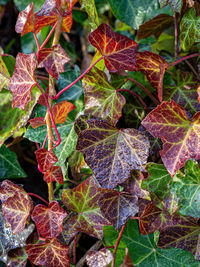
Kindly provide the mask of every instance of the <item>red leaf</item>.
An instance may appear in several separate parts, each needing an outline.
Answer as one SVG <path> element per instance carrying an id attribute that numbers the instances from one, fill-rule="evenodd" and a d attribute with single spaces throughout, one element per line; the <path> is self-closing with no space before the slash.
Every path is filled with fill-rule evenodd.
<path id="1" fill-rule="evenodd" d="M 164 164 L 171 176 L 173 176 L 176 172 L 178 170 L 184 166 L 186 161 L 191 158 L 198 160 L 200 159 L 200 111 L 193 116 L 192 120 L 188 119 L 185 109 L 176 104 L 172 99 L 171 102 L 164 102 L 146 116 L 142 123 L 142 124 L 154 137 L 158 137 L 162 139 L 163 143 L 163 149 L 160 153 L 162 160 Z"/>
<path id="2" fill-rule="evenodd" d="M 34 118 L 29 120 L 29 121 L 32 127 L 35 129 L 40 126 L 45 125 L 46 125 L 46 122 L 44 117 L 38 117 Z"/>
<path id="3" fill-rule="evenodd" d="M 18 33 L 21 33 L 21 37 L 22 36 L 28 33 L 33 31 L 33 3 L 32 3 L 28 5 L 25 10 L 24 10 L 19 13 L 15 27 L 15 31 Z"/>
<path id="4" fill-rule="evenodd" d="M 61 123 L 61 124 L 65 123 L 66 120 L 69 112 L 70 112 L 77 107 L 74 106 L 74 105 L 66 100 L 62 101 L 61 101 L 57 103 L 53 106 L 52 111 L 55 123 Z"/>
<path id="5" fill-rule="evenodd" d="M 162 102 L 162 86 L 165 69 L 167 68 L 168 64 L 162 57 L 158 55 L 148 51 L 143 51 L 145 52 L 138 52 L 136 56 L 136 61 L 138 68 L 138 70 L 144 73 L 149 81 L 153 88 L 157 89 L 158 93 L 158 97 L 161 102 Z"/>
<path id="6" fill-rule="evenodd" d="M 18 186 L 10 181 L 9 180 L 5 180 L 1 183 L 0 192 L 0 199 L 2 203 L 6 201 L 8 198 L 13 197 L 16 192 L 17 191 L 21 191 L 19 192 L 27 193 L 19 186 Z"/>
<path id="7" fill-rule="evenodd" d="M 51 169 L 51 168 L 58 160 L 56 156 L 53 152 L 54 151 L 49 151 L 45 149 L 40 149 L 36 151 L 35 152 L 36 156 L 38 164 L 39 164 L 41 171 L 46 171 L 50 169 Z"/>
<path id="8" fill-rule="evenodd" d="M 46 238 L 53 238 L 59 236 L 59 235 L 62 231 L 63 230 L 62 225 L 64 219 L 67 215 L 67 211 L 66 213 L 60 206 L 58 202 L 54 201 L 50 203 L 48 207 L 45 206 L 40 204 L 36 206 L 35 207 L 31 216 L 32 219 L 35 223 L 37 227 L 39 234 Z"/>
<path id="9" fill-rule="evenodd" d="M 35 56 L 35 54 L 26 54 L 18 53 L 17 57 L 16 58 L 16 63 L 13 75 L 10 81 L 9 88 L 13 95 L 13 103 L 12 107 L 18 107 L 22 109 L 25 109 L 26 104 L 31 101 L 31 90 L 36 83 L 35 79 L 34 78 L 34 71 L 36 67 Z"/>
<path id="10" fill-rule="evenodd" d="M 28 255 L 29 260 L 34 264 L 37 265 L 42 265 L 50 267 L 69 267 L 70 263 L 69 259 L 67 255 L 69 251 L 68 247 L 62 244 L 56 239 L 47 239 L 45 243 L 43 244 L 28 244 L 26 247 L 26 252 Z"/>
<path id="11" fill-rule="evenodd" d="M 4 219 L 11 225 L 11 228 L 14 234 L 16 234 L 24 230 L 26 223 L 28 217 L 32 208 L 32 202 L 29 196 L 25 193 L 19 190 L 17 190 L 14 195 L 6 200 L 2 205 L 2 211 Z"/>
<path id="12" fill-rule="evenodd" d="M 104 58 L 105 64 L 109 71 L 114 72 L 124 70 L 135 71 L 137 70 L 136 59 L 136 55 L 138 47 L 136 42 L 123 35 L 113 32 L 111 28 L 106 24 L 101 24 L 96 30 L 89 34 L 88 39 L 91 44 L 98 49 Z"/>
<path id="13" fill-rule="evenodd" d="M 60 166 L 53 166 L 50 170 L 46 171 L 43 178 L 45 182 L 46 181 L 48 183 L 55 181 L 61 184 L 63 184 L 63 176 L 62 171 Z"/>
<path id="14" fill-rule="evenodd" d="M 61 72 L 64 72 L 64 64 L 70 61 L 70 59 L 63 48 L 58 44 L 56 45 L 55 45 L 51 48 L 40 49 L 38 56 L 38 68 L 40 68 L 45 67 L 48 73 L 56 79 L 58 80 L 59 77 Z"/>

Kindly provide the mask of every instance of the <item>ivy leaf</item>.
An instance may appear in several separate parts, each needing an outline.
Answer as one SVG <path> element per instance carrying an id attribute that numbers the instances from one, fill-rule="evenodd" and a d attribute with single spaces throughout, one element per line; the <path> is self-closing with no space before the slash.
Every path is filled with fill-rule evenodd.
<path id="1" fill-rule="evenodd" d="M 137 39 L 138 41 L 142 39 L 148 38 L 149 36 L 154 35 L 156 38 L 157 39 L 164 30 L 168 28 L 172 25 L 174 21 L 173 17 L 166 14 L 161 14 L 157 16 L 141 25 L 140 25 L 139 29 L 137 33 Z"/>
<path id="2" fill-rule="evenodd" d="M 90 114 L 97 117 L 104 119 L 108 119 L 108 122 L 111 122 L 114 126 L 122 115 L 122 109 L 126 102 L 125 97 L 118 93 L 115 89 L 108 81 L 106 74 L 102 71 L 94 67 L 90 71 L 83 79 L 83 85 L 85 96 L 85 114 Z"/>
<path id="3" fill-rule="evenodd" d="M 46 121 L 44 117 L 35 117 L 37 118 L 30 119 L 29 122 L 31 124 L 32 128 L 36 129 L 37 127 L 41 126 L 46 125 Z"/>
<path id="4" fill-rule="evenodd" d="M 57 81 L 59 77 L 61 72 L 64 72 L 64 64 L 69 62 L 71 60 L 70 59 L 65 51 L 60 45 L 61 44 L 57 44 L 50 48 L 45 48 L 40 50 L 38 54 L 38 68 L 40 68 L 45 67 L 48 73 L 52 76 L 53 76 Z"/>
<path id="5" fill-rule="evenodd" d="M 162 86 L 164 74 L 168 64 L 167 63 L 162 57 L 158 55 L 148 51 L 143 51 L 145 52 L 138 52 L 136 56 L 136 61 L 138 68 L 138 70 L 144 73 L 149 81 L 152 87 L 156 89 L 158 92 L 158 97 L 161 102 L 162 102 Z"/>
<path id="6" fill-rule="evenodd" d="M 10 181 L 9 180 L 5 180 L 1 183 L 0 192 L 0 199 L 2 203 L 6 201 L 8 198 L 13 197 L 16 191 L 19 191 L 25 194 L 27 193 L 19 186 L 18 186 Z"/>
<path id="7" fill-rule="evenodd" d="M 22 36 L 28 33 L 33 31 L 33 3 L 30 3 L 24 10 L 19 13 L 15 27 L 15 31 L 18 33 L 21 33 L 21 37 Z"/>
<path id="8" fill-rule="evenodd" d="M 62 201 L 66 208 L 75 213 L 70 216 L 65 222 L 63 228 L 63 233 L 64 238 L 67 243 L 72 239 L 77 232 L 83 232 L 89 235 L 97 238 L 102 239 L 103 235 L 103 226 L 111 224 L 101 213 L 100 208 L 98 204 L 98 201 L 101 195 L 105 190 L 97 186 L 97 184 L 92 177 L 90 177 L 79 185 L 72 189 L 64 189 L 62 196 Z"/>
<path id="9" fill-rule="evenodd" d="M 61 184 L 63 184 L 63 178 L 64 180 L 63 176 L 62 171 L 60 166 L 53 166 L 50 170 L 46 171 L 43 178 L 45 182 L 46 181 L 48 183 L 55 181 Z"/>
<path id="10" fill-rule="evenodd" d="M 148 178 L 143 180 L 142 183 L 142 188 L 154 193 L 161 199 L 163 200 L 169 193 L 169 190 L 168 185 L 172 179 L 171 178 L 168 172 L 164 166 L 163 164 L 149 163 L 148 166 L 148 170 L 149 174 Z"/>
<path id="11" fill-rule="evenodd" d="M 85 10 L 88 15 L 88 19 L 92 29 L 94 30 L 95 29 L 99 26 L 99 22 L 98 15 L 95 4 L 95 1 L 93 0 L 79 0 L 82 9 Z"/>
<path id="12" fill-rule="evenodd" d="M 184 249 L 189 251 L 195 255 L 198 249 L 198 241 L 200 234 L 200 227 L 197 221 L 197 220 L 194 219 L 190 217 L 184 217 L 182 216 L 177 219 L 173 220 L 171 224 L 169 221 L 169 225 L 164 228 L 164 229 L 160 230 L 160 234 L 158 242 L 158 246 L 162 248 L 174 247 Z"/>
<path id="13" fill-rule="evenodd" d="M 5 145 L 2 145 L 0 148 L 0 180 L 12 178 L 18 178 L 27 177 L 26 173 L 23 170 L 20 166 L 17 160 L 17 155 L 13 152 L 8 149 Z"/>
<path id="14" fill-rule="evenodd" d="M 162 139 L 163 143 L 163 149 L 160 153 L 163 162 L 170 175 L 173 176 L 176 172 L 178 170 L 184 166 L 188 158 L 192 158 L 197 160 L 200 159 L 199 149 L 198 148 L 200 140 L 200 125 L 199 127 L 200 113 L 198 112 L 193 116 L 192 120 L 188 119 L 186 112 L 183 108 L 178 105 L 172 100 L 169 102 L 164 102 L 146 116 L 142 123 L 142 124 L 154 137 L 158 137 Z"/>
<path id="15" fill-rule="evenodd" d="M 8 255 L 7 266 L 12 267 L 18 267 L 16 266 L 24 267 L 26 266 L 27 260 L 28 259 L 27 255 L 25 251 L 25 248 L 19 248 L 9 251 Z"/>
<path id="16" fill-rule="evenodd" d="M 116 230 L 119 230 L 122 225 L 124 225 L 128 218 L 133 217 L 138 211 L 138 205 L 137 200 L 138 200 L 137 196 L 133 195 L 123 192 L 119 192 L 115 190 L 109 190 L 109 191 L 103 194 L 102 195 L 99 200 L 99 204 L 102 214 L 112 223 Z"/>
<path id="17" fill-rule="evenodd" d="M 196 80 L 192 74 L 192 73 L 180 71 L 178 69 L 173 77 L 175 84 L 166 86 L 164 92 L 164 100 L 169 101 L 172 99 L 178 104 L 193 113 L 200 111 L 200 105 L 198 101 L 198 95 L 197 91 L 198 85 L 198 80 Z"/>
<path id="18" fill-rule="evenodd" d="M 121 34 L 113 32 L 111 28 L 106 24 L 101 24 L 97 29 L 89 34 L 88 39 L 91 44 L 98 49 L 101 54 L 104 58 L 105 62 L 105 66 L 107 67 L 110 72 L 115 72 L 124 70 L 135 71 L 137 70 L 136 59 L 136 55 L 138 47 L 136 42 Z"/>
<path id="19" fill-rule="evenodd" d="M 59 8 L 61 3 L 61 1 L 59 0 L 45 0 L 44 4 L 42 6 L 38 12 L 37 13 L 38 16 L 49 15 L 53 12 L 56 7 Z"/>
<path id="20" fill-rule="evenodd" d="M 30 102 L 31 98 L 31 90 L 36 83 L 35 79 L 34 78 L 34 71 L 36 67 L 35 56 L 35 54 L 28 54 L 18 53 L 17 57 L 16 58 L 16 63 L 14 72 L 10 81 L 9 88 L 13 95 L 13 103 L 12 107 L 18 107 L 24 110 L 28 102 Z"/>
<path id="21" fill-rule="evenodd" d="M 196 218 L 200 218 L 200 169 L 198 163 L 192 160 L 190 160 L 186 162 L 185 167 L 185 173 L 183 174 L 178 174 L 177 177 L 171 185 L 171 190 L 175 191 L 176 194 L 178 198 L 178 203 L 179 211 L 182 215 L 189 216 Z"/>
<path id="22" fill-rule="evenodd" d="M 105 267 L 112 261 L 113 257 L 113 256 L 109 249 L 105 248 L 104 248 L 99 251 L 90 250 L 87 254 L 86 259 L 87 263 L 89 267 L 95 267 L 93 266 L 100 267 Z"/>
<path id="23" fill-rule="evenodd" d="M 47 208 L 46 206 L 40 204 L 36 206 L 35 207 L 32 213 L 31 217 L 32 219 L 35 223 L 39 234 L 46 238 L 54 238 L 58 236 L 62 231 L 63 230 L 62 225 L 63 221 L 67 215 L 67 214 L 60 206 L 58 202 L 54 201 L 52 201 Z"/>
<path id="24" fill-rule="evenodd" d="M 46 239 L 45 243 L 43 244 L 28 244 L 26 247 L 26 252 L 28 255 L 29 260 L 34 264 L 37 265 L 42 265 L 50 267 L 55 267 L 53 266 L 62 267 L 69 267 L 70 263 L 69 259 L 67 255 L 69 252 L 69 248 L 65 245 L 61 244 L 57 239 Z"/>
<path id="25" fill-rule="evenodd" d="M 170 6 L 174 12 L 176 12 L 180 13 L 182 8 L 183 2 L 183 0 L 159 0 L 159 1 L 161 8 L 166 7 L 164 6 L 170 5 Z"/>
<path id="26" fill-rule="evenodd" d="M 139 131 L 134 129 L 130 129 L 118 130 L 111 125 L 99 119 L 88 119 L 83 116 L 76 121 L 76 131 L 78 134 L 78 141 L 76 149 L 84 154 L 86 163 L 88 164 L 94 173 L 98 181 L 103 187 L 111 189 L 129 179 L 132 169 L 143 170 L 148 156 L 149 146 L 149 142 L 146 136 Z"/>
<path id="27" fill-rule="evenodd" d="M 6 200 L 2 205 L 2 212 L 6 222 L 10 223 L 12 231 L 15 234 L 19 233 L 25 229 L 26 222 L 32 208 L 32 202 L 30 198 L 27 193 L 23 192 L 24 191 L 17 190 L 14 195 Z"/>
<path id="28" fill-rule="evenodd" d="M 180 35 L 181 45 L 182 49 L 187 51 L 191 49 L 191 48 L 195 42 L 200 42 L 200 35 L 199 28 L 200 20 L 200 16 L 195 17 L 195 10 L 192 8 L 191 8 L 185 12 L 181 20 L 180 25 Z"/>
<path id="29" fill-rule="evenodd" d="M 165 267 L 170 266 L 177 267 L 184 266 L 193 267 L 191 266 L 197 267 L 198 263 L 190 252 L 176 248 L 169 248 L 165 249 L 157 248 L 156 247 L 153 234 L 146 235 L 144 236 L 140 234 L 137 222 L 133 220 L 129 220 L 125 228 L 124 232 L 122 236 L 122 240 L 127 244 L 129 251 L 130 257 L 132 258 L 134 266 L 139 267 L 147 266 L 150 267 L 161 267 L 159 266 Z"/>
<path id="30" fill-rule="evenodd" d="M 56 124 L 60 124 L 58 123 L 64 124 L 66 120 L 69 113 L 70 112 L 76 108 L 74 105 L 66 100 L 62 100 L 64 101 L 61 101 L 57 103 L 53 106 L 52 111 L 53 117 Z"/>
<path id="31" fill-rule="evenodd" d="M 51 169 L 51 168 L 58 160 L 56 156 L 53 151 L 49 151 L 45 149 L 37 149 L 39 150 L 35 151 L 36 158 L 41 170 L 41 171 L 45 171 Z"/>
<path id="32" fill-rule="evenodd" d="M 8 89 L 8 87 L 10 80 L 10 75 L 5 63 L 4 64 L 3 58 L 4 57 L 0 56 L 0 92 L 3 88 Z"/>

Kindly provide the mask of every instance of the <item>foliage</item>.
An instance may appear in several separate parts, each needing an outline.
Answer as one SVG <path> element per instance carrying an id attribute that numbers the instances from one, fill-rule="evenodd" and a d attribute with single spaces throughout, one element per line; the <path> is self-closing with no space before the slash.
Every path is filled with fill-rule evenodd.
<path id="1" fill-rule="evenodd" d="M 36 48 L 28 54 L 20 51 L 15 58 L 2 52 L 0 56 L 0 177 L 2 181 L 0 188 L 1 211 L 0 216 L 0 237 L 1 251 L 0 260 L 8 266 L 25 266 L 29 260 L 33 266 L 68 267 L 76 265 L 80 266 L 77 259 L 87 261 L 88 267 L 124 266 L 159 267 L 198 266 L 200 258 L 200 169 L 198 161 L 200 157 L 200 121 L 199 78 L 200 35 L 200 5 L 198 1 L 174 0 L 145 1 L 141 0 L 106 0 L 91 1 L 79 0 L 46 0 L 43 4 L 36 0 L 32 2 L 14 0 L 19 12 L 15 30 L 22 36 L 33 36 Z M 22 141 L 34 141 L 34 155 L 38 168 L 48 186 L 49 202 L 34 193 L 28 192 L 20 185 L 14 184 L 12 179 L 27 177 L 17 159 L 15 143 Z M 82 258 L 76 254 L 76 247 L 86 234 L 88 239 L 92 238 L 103 240 L 97 250 L 92 249 Z M 73 35 L 74 31 L 82 50 L 76 52 L 78 46 Z M 44 204 L 34 203 L 32 197 L 38 197 Z M 82 59 L 81 70 L 77 65 Z M 5 5 L 6 1 L 0 1 L 0 5 Z"/>

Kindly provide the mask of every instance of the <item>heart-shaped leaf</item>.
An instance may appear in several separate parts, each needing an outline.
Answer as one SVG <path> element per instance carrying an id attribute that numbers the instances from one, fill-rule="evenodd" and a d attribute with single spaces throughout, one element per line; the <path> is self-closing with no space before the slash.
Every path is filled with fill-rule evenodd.
<path id="1" fill-rule="evenodd" d="M 42 265 L 50 267 L 55 267 L 53 266 L 62 267 L 68 267 L 70 266 L 70 262 L 68 256 L 69 248 L 65 245 L 61 244 L 57 239 L 46 239 L 45 243 L 43 244 L 28 244 L 26 247 L 26 252 L 28 255 L 29 260 L 34 264 L 37 265 Z"/>
<path id="2" fill-rule="evenodd" d="M 63 233 L 64 238 L 67 243 L 72 239 L 77 232 L 83 232 L 89 235 L 97 238 L 102 239 L 103 235 L 103 225 L 109 225 L 110 223 L 102 214 L 98 205 L 98 201 L 101 195 L 106 190 L 97 186 L 97 184 L 92 177 L 90 177 L 79 185 L 71 190 L 71 189 L 63 189 L 62 199 L 63 203 L 68 209 L 74 213 L 65 221 L 63 228 Z"/>
<path id="3" fill-rule="evenodd" d="M 200 159 L 199 145 L 200 143 L 200 112 L 196 113 L 190 121 L 187 116 L 186 111 L 172 100 L 169 102 L 164 102 L 146 116 L 142 123 L 142 124 L 154 137 L 158 137 L 162 139 L 163 143 L 163 149 L 160 153 L 162 160 L 164 164 L 171 176 L 173 176 L 176 172 L 178 170 L 184 166 L 188 158 L 192 158 L 197 160 Z"/>
<path id="4" fill-rule="evenodd" d="M 96 30 L 89 34 L 88 39 L 91 44 L 98 49 L 101 54 L 104 58 L 105 64 L 109 71 L 114 72 L 125 70 L 133 71 L 137 70 L 136 59 L 136 55 L 138 47 L 137 43 L 125 36 L 118 33 L 113 32 L 111 28 L 106 24 L 101 24 Z"/>
<path id="5" fill-rule="evenodd" d="M 18 53 L 17 57 L 16 58 L 16 63 L 15 67 L 14 72 L 10 81 L 9 88 L 13 95 L 13 108 L 16 107 L 20 107 L 18 108 L 24 109 L 28 102 L 30 102 L 31 98 L 31 90 L 36 83 L 35 79 L 34 78 L 34 73 L 36 66 L 35 58 L 35 54 L 28 54 Z"/>
<path id="6" fill-rule="evenodd" d="M 117 123 L 122 114 L 122 109 L 126 101 L 124 97 L 118 92 L 115 89 L 108 81 L 107 75 L 102 71 L 94 67 L 87 74 L 83 79 L 83 85 L 85 96 L 85 114 L 90 114 L 99 118 L 106 119 L 114 125 Z"/>
<path id="7" fill-rule="evenodd" d="M 62 171 L 60 166 L 53 166 L 50 170 L 46 171 L 43 178 L 45 182 L 46 181 L 48 183 L 55 181 L 61 184 L 63 184 L 63 178 L 64 180 L 63 176 Z"/>
<path id="8" fill-rule="evenodd" d="M 40 50 L 38 54 L 38 68 L 40 68 L 45 67 L 48 73 L 56 79 L 58 80 L 59 77 L 61 72 L 64 72 L 64 64 L 69 62 L 70 60 L 70 59 L 63 48 L 59 45 L 61 44 L 56 44 L 58 45 L 55 45 L 50 48 L 45 48 Z"/>
<path id="9" fill-rule="evenodd" d="M 54 238 L 58 236 L 62 231 L 62 225 L 63 221 L 67 215 L 67 211 L 66 213 L 60 206 L 58 202 L 54 201 L 50 203 L 48 207 L 45 206 L 40 204 L 36 206 L 35 207 L 32 213 L 31 217 L 32 219 L 35 223 L 37 227 L 39 234 L 46 238 Z"/>
<path id="10" fill-rule="evenodd" d="M 26 9 L 20 12 L 18 16 L 17 21 L 15 26 L 15 30 L 17 33 L 21 33 L 21 37 L 22 36 L 28 33 L 33 31 L 33 3 L 30 3 L 26 8 Z"/>
<path id="11" fill-rule="evenodd" d="M 139 131 L 134 129 L 130 129 L 118 130 L 111 125 L 99 119 L 87 119 L 83 116 L 76 121 L 76 130 L 78 134 L 78 141 L 76 149 L 84 154 L 86 163 L 90 166 L 101 186 L 111 189 L 122 183 L 128 179 L 133 169 L 144 170 L 144 169 L 148 155 L 149 147 L 149 142 L 146 136 Z"/>
<path id="12" fill-rule="evenodd" d="M 53 151 L 49 151 L 45 149 L 37 149 L 39 150 L 35 151 L 35 156 L 36 154 L 37 161 L 40 167 L 41 171 L 46 171 L 50 169 L 51 169 L 51 168 L 58 160 L 56 156 Z"/>

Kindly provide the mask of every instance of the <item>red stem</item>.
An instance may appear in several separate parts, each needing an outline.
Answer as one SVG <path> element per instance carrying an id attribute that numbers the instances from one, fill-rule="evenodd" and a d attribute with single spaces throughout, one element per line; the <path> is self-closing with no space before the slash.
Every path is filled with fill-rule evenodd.
<path id="1" fill-rule="evenodd" d="M 183 57 L 180 59 L 170 64 L 169 64 L 167 68 L 171 68 L 169 67 L 176 65 L 181 62 L 187 59 L 194 57 L 200 56 L 200 53 L 197 53 Z"/>
<path id="2" fill-rule="evenodd" d="M 38 151 L 39 148 L 40 150 L 40 144 L 39 143 L 35 143 Z"/>
<path id="3" fill-rule="evenodd" d="M 53 99 L 58 99 L 60 95 L 70 88 L 76 83 L 83 77 L 84 77 L 85 74 L 91 70 L 93 66 L 95 66 L 102 58 L 103 60 L 103 56 L 98 59 L 85 71 L 74 81 L 66 87 L 59 92 Z"/>
<path id="4" fill-rule="evenodd" d="M 28 193 L 28 195 L 36 197 L 42 201 L 48 206 L 50 204 L 48 202 L 38 195 L 33 193 Z"/>
<path id="5" fill-rule="evenodd" d="M 159 101 L 148 91 L 150 90 L 148 90 L 140 83 L 134 79 L 130 77 L 127 78 L 136 84 L 143 89 L 143 90 L 153 101 L 157 106 L 159 103 Z"/>
<path id="6" fill-rule="evenodd" d="M 40 85 L 36 82 L 36 83 L 42 94 L 45 100 L 46 105 L 50 116 L 51 120 L 53 126 L 58 140 L 56 141 L 55 146 L 52 147 L 51 150 L 59 145 L 61 141 L 61 139 L 58 131 L 53 118 L 53 114 L 52 114 L 50 106 L 45 94 L 44 94 L 43 90 Z"/>
<path id="7" fill-rule="evenodd" d="M 44 47 L 50 38 L 53 33 L 53 32 L 55 29 L 57 25 L 58 21 L 56 21 L 56 22 L 51 30 L 45 40 L 42 44 L 40 48 L 40 50 Z"/>
<path id="8" fill-rule="evenodd" d="M 177 14 L 175 11 L 174 16 L 174 20 L 175 34 L 175 59 L 177 59 L 178 55 L 178 29 L 177 18 Z"/>
<path id="9" fill-rule="evenodd" d="M 115 260 L 118 247 L 119 244 L 124 230 L 126 225 L 127 224 L 123 225 L 119 234 L 116 242 L 114 246 L 114 251 L 113 256 L 112 267 L 116 266 L 115 265 Z"/>
<path id="10" fill-rule="evenodd" d="M 40 47 L 38 39 L 35 33 L 33 33 L 36 43 L 38 51 L 39 49 L 40 51 Z"/>
<path id="11" fill-rule="evenodd" d="M 131 91 L 127 89 L 117 89 L 116 91 L 118 92 L 123 91 L 128 92 L 137 98 L 138 98 L 139 102 L 140 101 L 144 108 L 146 112 L 148 112 L 148 108 L 145 103 L 139 95 L 134 92 Z"/>
<path id="12" fill-rule="evenodd" d="M 76 247 L 77 239 L 77 235 L 75 235 L 73 247 L 73 264 L 76 265 Z"/>

